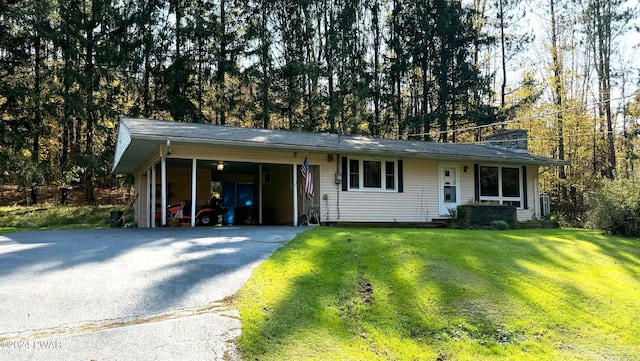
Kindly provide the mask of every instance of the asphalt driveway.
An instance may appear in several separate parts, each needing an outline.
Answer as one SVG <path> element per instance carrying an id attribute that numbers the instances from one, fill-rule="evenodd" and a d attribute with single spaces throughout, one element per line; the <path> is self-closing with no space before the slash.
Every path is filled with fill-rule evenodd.
<path id="1" fill-rule="evenodd" d="M 238 291 L 248 279 L 253 269 L 304 228 L 247 226 L 243 227 L 131 229 L 112 229 L 22 232 L 0 236 L 0 360 L 202 360 L 233 359 L 235 352 L 230 341 L 240 334 L 240 325 L 237 313 L 223 300 Z"/>

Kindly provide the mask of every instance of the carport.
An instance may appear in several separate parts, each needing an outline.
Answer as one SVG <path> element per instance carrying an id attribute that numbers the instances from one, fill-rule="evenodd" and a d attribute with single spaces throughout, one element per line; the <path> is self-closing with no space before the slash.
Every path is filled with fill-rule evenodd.
<path id="1" fill-rule="evenodd" d="M 136 201 L 135 216 L 138 227 L 168 226 L 169 206 L 182 203 L 186 215 L 197 215 L 201 206 L 216 198 L 226 207 L 224 214 L 215 223 L 230 224 L 255 224 L 298 225 L 299 215 L 308 213 L 312 207 L 318 213 L 320 202 L 318 191 L 313 200 L 305 197 L 299 170 L 308 153 L 277 149 L 254 142 L 255 137 L 245 140 L 244 133 L 208 136 L 200 131 L 201 127 L 185 124 L 176 131 L 175 123 L 166 129 L 159 128 L 157 122 L 152 126 L 140 119 L 122 118 L 120 125 L 114 165 L 114 171 L 135 175 Z M 313 184 L 319 184 L 319 166 L 312 166 Z M 192 216 L 182 226 L 196 227 L 200 220 Z M 233 130 L 243 132 L 242 127 Z M 255 128 L 249 135 L 255 135 Z"/>
<path id="2" fill-rule="evenodd" d="M 158 176 L 158 171 L 162 172 L 162 161 L 150 167 L 141 177 L 142 184 L 146 184 L 146 192 L 141 192 L 150 208 L 147 227 L 153 227 L 166 224 L 167 213 L 163 215 L 161 210 L 184 201 L 192 208 L 184 211 L 188 215 L 200 214 L 199 209 L 209 202 L 213 203 L 212 198 L 219 201 L 226 209 L 215 222 L 226 225 L 241 224 L 292 224 L 296 206 L 293 186 L 296 165 L 268 163 L 253 163 L 224 160 L 213 160 L 166 158 L 166 177 Z M 191 225 L 196 226 L 197 217 L 191 217 Z M 166 185 L 161 184 L 164 178 Z"/>

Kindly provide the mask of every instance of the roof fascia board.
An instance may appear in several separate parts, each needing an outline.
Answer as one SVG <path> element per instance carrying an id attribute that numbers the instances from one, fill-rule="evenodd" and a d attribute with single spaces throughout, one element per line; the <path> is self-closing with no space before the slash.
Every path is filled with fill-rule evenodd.
<path id="1" fill-rule="evenodd" d="M 131 132 L 124 121 L 123 123 L 122 119 L 124 118 L 120 118 L 119 127 L 116 146 L 113 166 L 112 171 L 115 171 L 119 163 L 133 139 Z"/>
<path id="2" fill-rule="evenodd" d="M 503 164 L 514 164 L 548 166 L 559 166 L 568 165 L 568 162 L 547 158 L 543 158 L 528 154 L 529 158 L 510 159 L 506 157 L 490 157 L 469 155 L 434 153 L 423 153 L 415 151 L 394 151 L 371 149 L 362 149 L 346 140 L 338 143 L 334 146 L 328 146 L 301 144 L 290 144 L 257 142 L 249 140 L 232 140 L 198 137 L 191 137 L 137 133 L 130 133 L 132 139 L 157 142 L 162 146 L 168 139 L 174 144 L 195 144 L 205 146 L 225 146 L 242 147 L 246 149 L 269 149 L 282 151 L 303 152 L 317 152 L 350 155 L 371 155 L 421 159 L 443 160 L 450 161 L 486 162 L 497 161 Z M 514 157 L 523 157 L 523 153 L 514 153 Z M 121 128 L 128 118 L 121 118 Z"/>

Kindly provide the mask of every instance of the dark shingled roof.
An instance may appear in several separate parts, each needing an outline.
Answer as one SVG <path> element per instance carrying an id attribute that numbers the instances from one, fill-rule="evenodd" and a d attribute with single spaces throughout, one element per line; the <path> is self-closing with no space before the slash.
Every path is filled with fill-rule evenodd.
<path id="1" fill-rule="evenodd" d="M 510 163 L 540 165 L 558 165 L 563 163 L 557 160 L 486 145 L 472 144 L 425 142 L 398 140 L 359 136 L 277 130 L 236 127 L 121 117 L 120 127 L 125 126 L 130 133 L 132 142 L 139 141 L 165 142 L 169 140 L 173 143 L 189 143 L 203 145 L 222 145 L 249 148 L 255 147 L 304 152 L 315 152 L 336 153 L 348 155 L 367 154 L 387 155 L 408 158 L 416 158 L 446 160 L 459 160 Z"/>

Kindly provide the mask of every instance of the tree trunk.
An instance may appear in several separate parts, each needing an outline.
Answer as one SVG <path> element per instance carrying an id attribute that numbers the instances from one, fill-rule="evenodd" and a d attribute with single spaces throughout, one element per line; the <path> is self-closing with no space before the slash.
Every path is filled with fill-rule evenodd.
<path id="1" fill-rule="evenodd" d="M 34 113 L 34 124 L 32 125 L 33 139 L 33 143 L 32 160 L 35 164 L 37 169 L 39 167 L 40 137 L 42 125 L 41 88 L 41 64 L 42 60 L 41 53 L 42 41 L 41 37 L 37 33 L 34 45 L 35 50 L 34 69 L 35 74 L 34 87 L 35 106 Z M 37 204 L 37 191 L 38 185 L 35 179 L 31 186 L 30 199 L 30 204 Z M 35 30 L 39 33 L 40 30 Z"/>
<path id="2" fill-rule="evenodd" d="M 336 129 L 336 113 L 338 112 L 334 80 L 334 63 L 332 58 L 334 53 L 333 33 L 334 31 L 334 21 L 331 8 L 329 6 L 329 2 L 325 0 L 324 5 L 325 40 L 325 55 L 327 68 L 328 86 L 329 110 L 327 116 L 327 121 L 329 124 L 330 132 L 335 133 L 336 131 L 340 132 L 342 129 Z M 327 14 L 331 11 L 331 15 Z"/>
<path id="3" fill-rule="evenodd" d="M 86 124 L 85 153 L 86 157 L 93 158 L 93 133 L 95 121 L 95 107 L 93 93 L 94 93 L 95 79 L 94 58 L 93 54 L 95 45 L 94 40 L 94 30 L 96 27 L 97 10 L 95 1 L 93 1 L 90 18 L 87 22 L 86 35 L 86 50 L 85 65 L 86 87 Z M 85 199 L 88 204 L 95 204 L 94 188 L 93 183 L 93 164 L 88 164 L 85 176 Z"/>
<path id="4" fill-rule="evenodd" d="M 225 97 L 226 87 L 226 79 L 225 79 L 227 63 L 227 50 L 226 17 L 226 0 L 220 0 L 220 34 L 219 32 L 220 40 L 220 45 L 218 57 L 217 82 L 217 87 L 216 96 L 218 100 L 218 108 L 219 124 L 225 125 L 227 121 L 227 106 Z"/>
<path id="5" fill-rule="evenodd" d="M 63 125 L 61 144 L 60 168 L 62 171 L 66 170 L 68 166 L 71 131 L 70 127 L 71 109 L 70 101 L 71 73 L 71 61 L 69 51 L 70 46 L 68 42 L 68 37 L 65 35 L 66 40 L 62 48 L 64 62 L 63 71 L 63 97 L 64 101 L 63 110 L 63 117 L 62 121 Z"/>
<path id="6" fill-rule="evenodd" d="M 564 91 L 562 84 L 563 70 L 563 66 L 560 54 L 560 46 L 558 42 L 555 6 L 555 0 L 550 0 L 551 30 L 551 39 L 552 43 L 551 50 L 552 54 L 553 80 L 553 87 L 554 99 L 556 107 L 556 131 L 558 138 L 558 159 L 563 161 L 565 158 L 564 139 L 563 135 L 564 125 L 563 112 L 562 114 Z M 560 186 L 562 198 L 561 200 L 563 207 L 567 202 L 567 188 L 565 183 L 566 175 L 563 164 L 559 169 Z"/>
<path id="7" fill-rule="evenodd" d="M 150 94 L 150 77 L 151 71 L 150 56 L 152 49 L 153 44 L 150 38 L 151 29 L 148 29 L 152 26 L 147 23 L 145 31 L 143 44 L 144 48 L 144 64 L 143 87 L 143 116 L 147 118 L 151 117 Z"/>
<path id="8" fill-rule="evenodd" d="M 375 0 L 372 9 L 372 21 L 374 38 L 373 39 L 374 53 L 373 66 L 374 88 L 374 94 L 373 98 L 374 108 L 374 117 L 373 124 L 370 128 L 372 135 L 376 136 L 380 135 L 381 114 L 380 107 L 381 90 L 380 69 L 380 64 L 379 60 L 380 56 L 381 36 L 380 32 L 379 15 L 380 10 L 379 1 Z"/>
<path id="9" fill-rule="evenodd" d="M 599 93 L 599 116 L 604 120 L 601 129 L 606 129 L 606 133 L 603 137 L 606 145 L 606 164 L 601 171 L 604 176 L 610 179 L 614 179 L 616 170 L 615 137 L 614 131 L 613 116 L 611 110 L 611 70 L 610 61 L 612 53 L 611 44 L 612 39 L 611 26 L 614 19 L 610 1 L 604 1 L 596 0 L 591 3 L 592 10 L 590 14 L 593 28 L 592 40 L 595 65 L 598 77 Z"/>
<path id="10" fill-rule="evenodd" d="M 505 39 L 505 35 L 504 28 L 505 27 L 504 20 L 503 0 L 499 0 L 499 7 L 500 29 L 501 53 L 502 73 L 501 96 L 501 109 L 505 109 L 505 97 L 507 80 L 506 61 Z M 503 124 L 503 128 L 506 128 L 506 124 Z M 554 32 L 556 31 L 552 30 Z"/>

